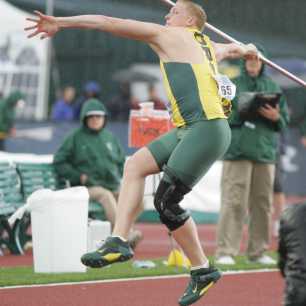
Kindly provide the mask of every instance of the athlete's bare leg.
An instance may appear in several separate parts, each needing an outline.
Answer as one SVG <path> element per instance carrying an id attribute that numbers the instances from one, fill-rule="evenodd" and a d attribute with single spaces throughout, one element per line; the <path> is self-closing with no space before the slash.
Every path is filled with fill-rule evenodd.
<path id="1" fill-rule="evenodd" d="M 117 235 L 127 239 L 130 230 L 138 215 L 141 211 L 143 206 L 143 199 L 145 178 L 146 176 L 160 172 L 160 170 L 154 158 L 149 150 L 146 147 L 142 148 L 127 160 L 124 169 L 123 181 L 121 186 L 117 210 L 115 226 L 113 231 L 113 235 Z"/>
<path id="2" fill-rule="evenodd" d="M 131 157 L 126 162 L 124 171 L 123 180 L 120 192 L 115 225 L 113 232 L 113 235 L 117 235 L 127 239 L 129 231 L 141 210 L 143 198 L 145 178 L 146 176 L 160 172 L 159 168 L 154 158 L 148 149 L 145 147 L 138 151 Z M 186 255 L 190 260 L 193 266 L 200 266 L 207 262 L 207 259 L 202 249 L 198 236 L 197 230 L 194 221 L 190 218 L 184 225 L 175 231 L 173 233 L 174 238 L 182 248 Z"/>
<path id="3" fill-rule="evenodd" d="M 197 266 L 201 266 L 207 263 L 207 258 L 204 253 L 200 243 L 196 226 L 192 218 L 189 218 L 183 226 L 176 230 L 172 232 L 173 236 L 178 243 L 179 244 L 190 261 L 193 267 Z"/>

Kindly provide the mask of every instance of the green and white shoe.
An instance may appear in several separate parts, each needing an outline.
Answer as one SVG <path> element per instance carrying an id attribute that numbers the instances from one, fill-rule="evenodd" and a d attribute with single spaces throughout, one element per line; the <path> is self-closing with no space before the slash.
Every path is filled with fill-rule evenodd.
<path id="1" fill-rule="evenodd" d="M 194 303 L 200 299 L 221 277 L 221 272 L 213 266 L 208 268 L 203 268 L 191 271 L 191 279 L 183 295 L 179 300 L 179 305 L 184 306 L 190 305 Z"/>
<path id="2" fill-rule="evenodd" d="M 93 268 L 101 268 L 114 263 L 127 261 L 133 257 L 134 253 L 129 244 L 118 237 L 108 237 L 100 248 L 96 251 L 84 254 L 81 258 L 81 262 L 86 266 Z"/>

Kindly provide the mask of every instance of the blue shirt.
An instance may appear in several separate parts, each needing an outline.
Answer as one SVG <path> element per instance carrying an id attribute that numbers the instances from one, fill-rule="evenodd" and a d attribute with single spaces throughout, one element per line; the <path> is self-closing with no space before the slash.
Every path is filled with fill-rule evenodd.
<path id="1" fill-rule="evenodd" d="M 51 119 L 57 121 L 69 121 L 74 119 L 74 110 L 72 105 L 67 103 L 63 100 L 58 100 L 54 105 L 52 111 Z"/>

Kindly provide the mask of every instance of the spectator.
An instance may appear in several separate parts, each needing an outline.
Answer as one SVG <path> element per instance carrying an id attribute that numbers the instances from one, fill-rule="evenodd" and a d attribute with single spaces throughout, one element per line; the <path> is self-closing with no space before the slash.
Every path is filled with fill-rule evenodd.
<path id="1" fill-rule="evenodd" d="M 279 240 L 279 260 L 278 264 L 282 275 L 284 276 L 286 285 L 285 287 L 284 306 L 306 306 L 306 221 L 306 203 L 302 204 L 293 205 L 285 210 L 282 215 L 280 223 Z"/>
<path id="2" fill-rule="evenodd" d="M 15 91 L 10 94 L 7 98 L 2 98 L 0 101 L 0 150 L 3 151 L 5 150 L 5 141 L 8 137 L 16 135 L 15 134 L 14 122 L 15 118 L 15 109 L 19 101 L 23 100 L 24 98 L 23 94 L 19 91 Z"/>
<path id="3" fill-rule="evenodd" d="M 130 107 L 132 103 L 131 101 L 134 101 L 132 95 L 131 96 L 130 84 L 126 82 L 120 84 L 119 93 L 110 99 L 107 104 L 108 109 L 110 112 L 112 120 L 114 120 L 127 121 L 129 116 Z"/>
<path id="4" fill-rule="evenodd" d="M 123 170 L 124 161 L 125 159 L 122 147 L 117 139 L 105 128 L 106 120 L 106 110 L 101 102 L 96 99 L 89 99 L 83 106 L 81 114 L 81 126 L 72 132 L 66 139 L 54 156 L 54 164 L 59 175 L 70 182 L 72 186 L 79 185 L 83 185 L 87 186 L 91 199 L 100 202 L 105 209 L 107 218 L 113 225 L 115 218 L 116 201 L 114 194 L 118 192 Z"/>
<path id="5" fill-rule="evenodd" d="M 55 121 L 70 121 L 74 119 L 74 108 L 73 104 L 75 97 L 75 89 L 76 88 L 68 86 L 70 87 L 65 87 L 63 91 L 62 97 L 57 101 L 55 103 L 52 110 L 51 119 Z"/>
<path id="6" fill-rule="evenodd" d="M 54 156 L 54 162 L 55 168 L 60 177 L 69 181 L 72 186 L 83 185 L 87 187 L 89 192 L 90 200 L 98 201 L 104 208 L 107 218 L 113 227 L 116 214 L 116 198 L 119 190 L 125 159 L 123 150 L 117 138 L 110 132 L 105 127 L 107 116 L 106 110 L 102 102 L 96 99 L 89 99 L 84 103 L 81 113 L 81 127 L 75 129 L 66 139 Z M 134 231 L 131 238 L 134 242 L 139 239 L 139 233 Z"/>
<path id="7" fill-rule="evenodd" d="M 99 100 L 100 98 L 101 92 L 101 88 L 98 82 L 94 81 L 89 81 L 85 84 L 84 88 L 84 92 L 82 96 L 78 99 L 77 100 L 74 107 L 74 117 L 77 121 L 80 117 L 80 113 L 83 105 L 88 99 L 95 98 Z"/>
<path id="8" fill-rule="evenodd" d="M 249 235 L 246 253 L 250 261 L 265 264 L 276 264 L 272 258 L 264 254 L 269 244 L 269 229 L 272 205 L 273 187 L 277 149 L 277 135 L 288 124 L 289 118 L 286 101 L 282 94 L 278 105 L 274 107 L 267 104 L 259 108 L 254 119 L 244 120 L 238 112 L 238 100 L 241 93 L 246 92 L 280 92 L 280 88 L 264 73 L 264 65 L 260 59 L 242 61 L 241 76 L 234 80 L 237 87 L 238 99 L 233 100 L 233 110 L 229 120 L 232 131 L 232 139 L 231 144 L 224 158 L 221 186 L 221 208 L 217 231 L 217 239 L 216 262 L 220 264 L 235 264 L 234 256 L 238 255 L 246 213 L 248 210 L 248 222 Z"/>

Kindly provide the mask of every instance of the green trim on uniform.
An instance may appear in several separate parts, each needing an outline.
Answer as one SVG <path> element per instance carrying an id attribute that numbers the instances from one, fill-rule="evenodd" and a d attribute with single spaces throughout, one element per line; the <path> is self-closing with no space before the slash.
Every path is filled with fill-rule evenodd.
<path id="1" fill-rule="evenodd" d="M 198 83 L 193 70 L 192 66 L 188 63 L 167 62 L 169 63 L 163 63 L 165 71 L 168 77 L 168 81 L 173 95 L 177 104 L 179 107 L 181 115 L 186 123 L 191 124 L 202 119 L 207 119 L 202 107 L 201 100 L 199 94 L 198 87 Z"/>

